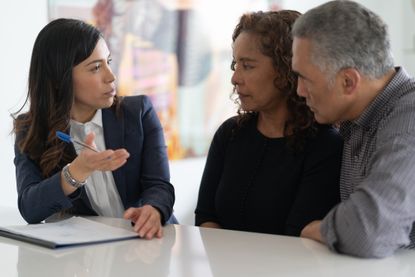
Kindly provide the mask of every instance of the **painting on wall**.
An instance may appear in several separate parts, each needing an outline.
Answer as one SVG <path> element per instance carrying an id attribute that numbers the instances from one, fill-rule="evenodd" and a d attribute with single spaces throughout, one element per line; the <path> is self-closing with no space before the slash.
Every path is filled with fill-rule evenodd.
<path id="1" fill-rule="evenodd" d="M 271 6 L 270 1 L 248 0 L 231 0 L 227 1 L 211 0 L 66 0 L 48 0 L 49 21 L 61 17 L 81 19 L 98 27 L 103 34 L 110 48 L 113 60 L 112 68 L 117 77 L 118 94 L 122 96 L 144 94 L 149 96 L 163 125 L 170 160 L 205 155 L 215 131 L 225 119 L 235 114 L 237 107 L 232 100 L 231 70 L 232 52 L 231 40 L 232 32 L 240 16 L 246 11 L 265 10 Z"/>

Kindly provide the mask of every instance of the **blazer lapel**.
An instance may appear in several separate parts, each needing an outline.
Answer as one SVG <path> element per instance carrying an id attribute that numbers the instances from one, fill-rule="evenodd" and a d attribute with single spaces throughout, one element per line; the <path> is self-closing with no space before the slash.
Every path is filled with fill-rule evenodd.
<path id="1" fill-rule="evenodd" d="M 105 144 L 107 149 L 115 150 L 121 148 L 125 148 L 124 137 L 124 130 L 125 126 L 124 122 L 123 117 L 117 118 L 114 112 L 111 108 L 107 108 L 102 110 L 102 116 L 104 136 Z M 112 172 L 113 174 L 114 180 L 124 207 L 126 207 L 127 200 L 125 178 L 124 167 L 122 167 Z"/>

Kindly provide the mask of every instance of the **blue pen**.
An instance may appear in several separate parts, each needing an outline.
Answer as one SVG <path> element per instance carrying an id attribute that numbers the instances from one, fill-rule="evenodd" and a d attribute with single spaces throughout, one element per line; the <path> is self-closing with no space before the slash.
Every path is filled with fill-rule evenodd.
<path id="1" fill-rule="evenodd" d="M 99 151 L 92 147 L 82 142 L 72 138 L 71 136 L 65 133 L 58 131 L 56 131 L 56 136 L 61 140 L 68 143 L 75 143 L 98 153 Z"/>

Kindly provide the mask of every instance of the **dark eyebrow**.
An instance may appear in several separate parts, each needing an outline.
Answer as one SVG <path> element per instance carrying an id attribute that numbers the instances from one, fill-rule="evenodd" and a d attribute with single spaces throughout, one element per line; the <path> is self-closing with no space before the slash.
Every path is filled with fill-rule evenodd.
<path id="1" fill-rule="evenodd" d="M 239 61 L 246 62 L 257 62 L 257 60 L 250 58 L 246 57 L 243 57 L 239 58 Z"/>
<path id="2" fill-rule="evenodd" d="M 103 62 L 103 59 L 96 59 L 98 60 L 94 60 L 90 62 L 87 64 L 85 65 L 87 66 L 92 65 L 90 64 L 101 63 Z"/>
<path id="3" fill-rule="evenodd" d="M 94 60 L 90 62 L 87 64 L 85 65 L 88 66 L 92 64 L 105 62 L 104 59 L 96 59 L 98 60 Z M 111 59 L 111 54 L 109 54 L 107 58 L 108 59 L 106 60 Z"/>
<path id="4" fill-rule="evenodd" d="M 244 62 L 257 62 L 257 60 L 252 58 L 246 57 L 239 57 L 241 58 L 237 59 L 237 61 Z M 236 61 L 235 57 L 233 57 L 233 61 Z"/>

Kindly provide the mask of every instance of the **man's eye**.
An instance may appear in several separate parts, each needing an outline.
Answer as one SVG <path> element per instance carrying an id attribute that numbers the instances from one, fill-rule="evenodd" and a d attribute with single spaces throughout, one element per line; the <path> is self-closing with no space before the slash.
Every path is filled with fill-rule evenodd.
<path id="1" fill-rule="evenodd" d="M 244 69 L 251 69 L 254 67 L 249 64 L 244 63 L 243 66 Z"/>

